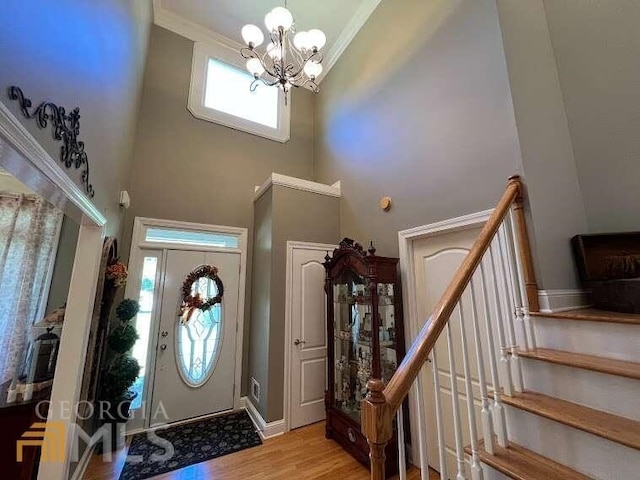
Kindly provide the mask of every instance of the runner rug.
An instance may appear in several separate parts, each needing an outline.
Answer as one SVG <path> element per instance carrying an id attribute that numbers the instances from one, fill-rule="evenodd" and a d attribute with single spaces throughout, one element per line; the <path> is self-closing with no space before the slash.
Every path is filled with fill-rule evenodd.
<path id="1" fill-rule="evenodd" d="M 135 435 L 130 444 L 127 460 L 120 476 L 119 480 L 141 480 L 249 448 L 263 444 L 247 412 L 243 411 L 156 430 L 151 434 L 143 433 Z"/>

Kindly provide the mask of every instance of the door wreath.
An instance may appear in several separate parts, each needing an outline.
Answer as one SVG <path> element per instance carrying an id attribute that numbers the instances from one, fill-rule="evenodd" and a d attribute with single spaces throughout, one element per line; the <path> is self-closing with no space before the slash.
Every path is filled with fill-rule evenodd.
<path id="1" fill-rule="evenodd" d="M 209 265 L 203 265 L 192 271 L 186 278 L 182 286 L 182 302 L 180 308 L 181 323 L 184 325 L 188 323 L 195 310 L 207 311 L 216 304 L 221 303 L 224 291 L 223 283 L 218 276 L 218 270 L 215 266 Z M 194 284 L 204 278 L 209 279 L 215 282 L 218 293 L 216 296 L 206 299 L 197 291 L 193 294 Z"/>

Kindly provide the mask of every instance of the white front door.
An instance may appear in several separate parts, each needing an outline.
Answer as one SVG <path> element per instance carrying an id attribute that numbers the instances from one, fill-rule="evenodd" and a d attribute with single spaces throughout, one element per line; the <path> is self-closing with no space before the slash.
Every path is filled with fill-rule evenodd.
<path id="1" fill-rule="evenodd" d="M 416 297 L 419 319 L 428 319 L 434 307 L 444 292 L 480 232 L 479 227 L 438 235 L 415 241 L 414 246 L 414 256 Z M 450 319 L 454 355 L 455 369 L 453 373 L 449 360 L 447 344 L 447 329 L 443 332 L 432 353 L 436 358 L 439 387 L 439 400 L 441 405 L 446 453 L 447 473 L 449 478 L 456 478 L 457 473 L 452 389 L 451 384 L 452 375 L 456 382 L 459 408 L 464 445 L 470 445 L 469 424 L 464 381 L 460 318 L 460 309 L 456 307 Z M 428 426 L 427 441 L 429 466 L 441 472 L 436 425 L 435 380 L 431 363 L 423 369 L 424 403 Z M 468 293 L 463 298 L 462 303 L 469 356 L 478 427 L 481 418 L 478 376 L 471 313 L 471 300 Z M 487 344 L 484 324 L 485 318 L 478 318 L 481 325 L 481 343 L 485 352 Z M 481 284 L 474 282 L 477 299 L 482 294 Z M 485 365 L 485 372 L 489 372 L 489 365 Z"/>
<path id="2" fill-rule="evenodd" d="M 234 405 L 234 387 L 240 267 L 240 254 L 235 252 L 212 252 L 169 250 L 167 253 L 157 343 L 157 347 L 151 406 L 151 426 L 163 423 L 177 421 L 231 409 Z M 212 265 L 218 268 L 218 274 L 223 286 L 222 302 L 204 312 L 197 309 L 186 325 L 181 324 L 179 310 L 182 298 L 181 292 L 183 283 L 189 274 L 201 265 Z M 198 282 L 198 290 L 206 299 L 218 293 L 215 282 L 208 280 Z"/>
<path id="3" fill-rule="evenodd" d="M 326 298 L 324 290 L 325 270 L 323 264 L 327 250 L 332 251 L 334 247 L 320 248 L 297 243 L 293 248 L 288 269 L 291 285 L 290 308 L 291 332 L 289 348 L 291 361 L 290 380 L 290 418 L 289 425 L 291 429 L 299 427 L 323 420 L 325 416 L 324 394 L 326 389 L 327 353 L 326 328 Z"/>

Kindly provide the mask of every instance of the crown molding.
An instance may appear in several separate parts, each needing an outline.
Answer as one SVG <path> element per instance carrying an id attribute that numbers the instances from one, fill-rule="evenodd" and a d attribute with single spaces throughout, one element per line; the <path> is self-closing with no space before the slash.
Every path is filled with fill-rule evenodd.
<path id="1" fill-rule="evenodd" d="M 341 197 L 341 190 L 338 182 L 332 186 L 298 178 L 275 173 L 272 173 L 262 185 L 256 188 L 254 195 L 254 202 L 260 198 L 271 186 L 276 185 L 333 197 Z"/>
<path id="2" fill-rule="evenodd" d="M 154 23 L 159 26 L 191 40 L 195 42 L 208 43 L 213 43 L 238 52 L 244 45 L 194 22 L 163 8 L 160 0 L 153 0 Z M 321 83 L 323 79 L 333 67 L 371 15 L 382 1 L 380 0 L 364 0 L 354 15 L 345 27 L 335 42 L 325 55 L 323 65 L 324 69 L 316 83 Z"/>
<path id="3" fill-rule="evenodd" d="M 169 11 L 162 7 L 160 0 L 153 0 L 154 23 L 159 26 L 191 40 L 195 42 L 206 43 L 212 43 L 237 52 L 246 45 L 244 45 L 217 33 L 207 28 Z"/>

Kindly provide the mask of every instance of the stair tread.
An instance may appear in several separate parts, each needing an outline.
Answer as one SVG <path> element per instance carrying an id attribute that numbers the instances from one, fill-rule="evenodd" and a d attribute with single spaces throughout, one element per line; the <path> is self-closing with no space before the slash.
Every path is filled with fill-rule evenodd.
<path id="1" fill-rule="evenodd" d="M 531 312 L 532 316 L 569 320 L 604 322 L 630 324 L 635 324 L 640 325 L 640 314 L 631 314 L 607 311 L 589 308 L 553 313 Z"/>
<path id="2" fill-rule="evenodd" d="M 583 369 L 635 379 L 640 379 L 640 363 L 614 359 L 559 350 L 543 348 L 536 348 L 538 349 L 522 350 L 518 351 L 520 356 Z"/>
<path id="3" fill-rule="evenodd" d="M 484 448 L 484 444 L 481 440 L 480 444 L 479 455 L 481 461 L 515 480 L 589 480 L 590 478 L 550 459 L 540 455 L 521 446 L 511 442 L 508 448 L 501 447 L 496 443 L 494 447 L 494 454 L 489 454 Z M 469 447 L 465 448 L 468 454 L 471 454 Z"/>
<path id="4" fill-rule="evenodd" d="M 501 399 L 503 403 L 584 431 L 621 444 L 632 448 L 640 450 L 640 422 L 588 407 L 535 392 L 526 391 L 521 393 L 515 393 L 510 397 L 502 394 Z"/>

